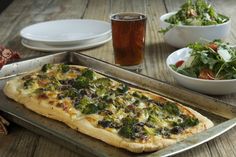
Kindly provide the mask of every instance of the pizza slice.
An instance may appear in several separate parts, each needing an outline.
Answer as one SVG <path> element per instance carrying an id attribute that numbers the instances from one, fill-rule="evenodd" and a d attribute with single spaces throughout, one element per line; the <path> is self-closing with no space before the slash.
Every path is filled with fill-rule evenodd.
<path id="1" fill-rule="evenodd" d="M 210 128 L 214 125 L 210 120 L 199 113 L 191 109 L 171 100 L 156 94 L 143 90 L 127 86 L 126 84 L 118 82 L 99 74 L 88 68 L 76 65 L 54 64 L 45 64 L 42 68 L 21 77 L 17 77 L 7 82 L 4 88 L 4 93 L 9 97 L 22 104 L 27 108 L 37 113 L 50 118 L 63 122 L 70 127 L 80 132 L 96 138 L 116 147 L 123 148 L 135 153 L 148 152 L 158 150 L 184 139 L 194 134 Z"/>

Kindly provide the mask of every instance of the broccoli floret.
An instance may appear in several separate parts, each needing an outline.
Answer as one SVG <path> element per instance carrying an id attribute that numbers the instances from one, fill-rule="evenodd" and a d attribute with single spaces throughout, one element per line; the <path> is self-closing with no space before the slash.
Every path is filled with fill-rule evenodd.
<path id="1" fill-rule="evenodd" d="M 87 114 L 92 114 L 97 112 L 98 110 L 98 106 L 96 106 L 96 105 L 92 103 L 87 105 L 86 106 L 82 111 L 82 113 Z"/>
<path id="2" fill-rule="evenodd" d="M 79 102 L 74 105 L 76 109 L 78 109 L 83 110 L 90 102 L 91 104 L 91 100 L 86 96 L 84 96 Z"/>
<path id="3" fill-rule="evenodd" d="M 95 74 L 92 70 L 88 69 L 86 69 L 82 72 L 82 76 L 83 76 L 88 79 L 90 80 L 94 80 L 95 78 Z"/>
<path id="4" fill-rule="evenodd" d="M 118 133 L 121 137 L 122 136 L 126 138 L 133 139 L 135 138 L 135 124 L 139 123 L 138 122 L 138 121 L 139 120 L 135 119 L 129 117 L 125 117 L 127 118 L 123 118 L 122 121 L 123 125 L 119 131 Z"/>
<path id="5" fill-rule="evenodd" d="M 108 78 L 99 78 L 93 81 L 93 83 L 97 86 L 106 86 L 106 87 L 110 85 L 111 84 L 111 80 Z"/>
<path id="6" fill-rule="evenodd" d="M 96 94 L 97 96 L 102 97 L 107 93 L 107 88 L 105 88 L 102 86 L 98 88 L 97 87 Z"/>
<path id="7" fill-rule="evenodd" d="M 108 105 L 108 103 L 103 102 L 105 103 L 100 102 L 99 104 L 98 102 L 98 109 L 100 110 L 104 110 Z"/>
<path id="8" fill-rule="evenodd" d="M 51 82 L 50 83 L 46 85 L 45 89 L 49 91 L 53 91 L 59 88 L 61 84 L 55 77 L 52 77 L 50 78 Z"/>
<path id="9" fill-rule="evenodd" d="M 80 103 L 77 103 L 74 105 L 76 109 L 79 109 L 82 113 L 87 114 L 92 114 L 97 112 L 98 110 L 98 106 L 92 102 L 92 101 L 89 97 L 85 96 L 78 102 Z"/>
<path id="10" fill-rule="evenodd" d="M 41 71 L 46 72 L 54 66 L 51 64 L 44 64 L 42 67 Z"/>
<path id="11" fill-rule="evenodd" d="M 86 77 L 82 76 L 78 76 L 80 77 L 77 77 L 74 83 L 75 88 L 78 89 L 84 88 L 88 87 L 89 83 L 89 81 Z"/>
<path id="12" fill-rule="evenodd" d="M 69 89 L 64 91 L 63 94 L 65 97 L 69 97 L 73 99 L 77 97 L 78 93 L 78 91 L 74 88 L 69 88 Z"/>
<path id="13" fill-rule="evenodd" d="M 63 73 L 65 73 L 69 71 L 70 69 L 69 65 L 61 64 L 59 66 L 59 70 Z"/>
<path id="14" fill-rule="evenodd" d="M 118 133 L 119 135 L 125 137 L 126 138 L 133 139 L 134 137 L 134 128 L 132 126 L 126 125 L 122 127 L 121 128 Z"/>

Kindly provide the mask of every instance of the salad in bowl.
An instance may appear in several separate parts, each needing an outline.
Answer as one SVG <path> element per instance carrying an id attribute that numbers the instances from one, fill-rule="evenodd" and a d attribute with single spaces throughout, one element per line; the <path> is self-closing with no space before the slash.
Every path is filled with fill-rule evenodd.
<path id="1" fill-rule="evenodd" d="M 191 50 L 189 52 L 190 56 L 189 57 L 186 61 L 182 60 L 180 60 L 174 64 L 170 65 L 172 69 L 181 74 L 191 77 L 210 80 L 236 79 L 236 49 L 233 47 L 228 44 L 230 43 L 225 43 L 220 40 L 216 40 L 207 44 L 195 43 L 188 46 Z"/>
<path id="2" fill-rule="evenodd" d="M 222 14 L 216 12 L 216 11 L 212 5 L 208 3 L 204 0 L 187 0 L 180 8 L 180 10 L 176 12 L 172 12 L 165 14 L 160 17 L 161 30 L 159 32 L 164 34 L 165 41 L 169 44 L 176 47 L 184 47 L 191 43 L 199 41 L 204 42 L 204 40 L 201 41 L 201 39 L 213 40 L 216 39 L 224 39 L 229 34 L 230 28 L 230 22 L 231 24 L 230 18 Z"/>
<path id="3" fill-rule="evenodd" d="M 192 0 L 188 0 L 185 4 L 182 5 L 180 10 L 166 19 L 164 21 L 170 24 L 169 27 L 166 28 L 159 31 L 164 33 L 168 31 L 172 28 L 179 25 L 199 26 L 206 26 L 211 25 L 222 24 L 228 21 L 229 21 L 229 17 L 226 16 L 218 13 L 215 10 L 212 6 L 203 0 L 196 0 L 194 3 Z"/>
<path id="4" fill-rule="evenodd" d="M 195 43 L 191 44 L 186 48 L 181 49 L 176 51 L 169 55 L 166 62 L 171 72 L 178 82 L 184 86 L 190 89 L 204 93 L 209 94 L 217 95 L 228 94 L 236 92 L 236 49 L 228 43 L 226 43 L 220 40 L 215 40 L 206 44 L 199 43 Z"/>

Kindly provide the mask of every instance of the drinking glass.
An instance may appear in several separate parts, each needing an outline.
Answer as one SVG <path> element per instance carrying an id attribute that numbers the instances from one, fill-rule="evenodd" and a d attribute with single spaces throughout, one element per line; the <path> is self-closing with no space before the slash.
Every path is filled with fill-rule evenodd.
<path id="1" fill-rule="evenodd" d="M 142 65 L 144 58 L 145 45 L 146 23 L 147 19 L 146 12 L 146 0 L 110 0 L 110 16 L 112 32 L 113 49 L 114 49 L 115 64 L 119 65 L 127 69 L 140 71 L 142 69 Z"/>

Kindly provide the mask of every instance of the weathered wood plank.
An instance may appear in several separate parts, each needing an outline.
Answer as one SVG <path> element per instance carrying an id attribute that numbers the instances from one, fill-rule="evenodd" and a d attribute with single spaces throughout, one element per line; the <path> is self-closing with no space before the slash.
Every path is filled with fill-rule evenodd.
<path id="1" fill-rule="evenodd" d="M 57 0 L 42 1 L 32 0 L 34 1 L 29 0 L 25 0 L 23 3 L 19 0 L 15 0 L 0 16 L 1 29 L 0 32 L 0 43 L 11 48 L 21 52 L 21 56 L 26 57 L 39 55 L 44 54 L 43 52 L 35 51 L 24 47 L 21 43 L 19 34 L 21 29 L 29 25 L 40 22 L 51 20 L 61 19 L 82 18 L 88 2 L 87 0 L 67 0 L 69 1 Z"/>
<path id="2" fill-rule="evenodd" d="M 32 157 L 33 154 L 38 142 L 39 137 L 31 132 L 15 124 L 11 124 L 11 126 L 9 129 L 9 135 L 5 136 L 0 136 L 0 156 L 3 157 L 15 157 L 17 156 Z"/>
<path id="3" fill-rule="evenodd" d="M 109 1 L 107 0 L 98 0 L 100 1 L 94 0 L 90 0 L 87 6 L 87 8 L 84 14 L 84 19 L 90 19 L 103 20 L 109 22 Z M 109 42 L 101 46 L 100 46 L 95 49 L 91 49 L 83 51 L 79 51 L 90 56 L 92 56 L 105 61 L 112 63 L 114 63 L 113 52 L 112 45 L 112 41 L 109 41 Z"/>
<path id="4" fill-rule="evenodd" d="M 220 156 L 229 157 L 236 156 L 236 141 L 234 140 L 236 137 L 236 129 L 234 126 L 234 128 L 225 133 L 217 138 L 208 142 L 208 143 L 212 156 L 217 156 L 222 157 Z"/>
<path id="5" fill-rule="evenodd" d="M 165 43 L 164 42 L 163 35 L 157 32 L 160 30 L 160 24 L 159 17 L 166 12 L 165 7 L 160 1 L 153 0 L 149 0 L 151 1 L 148 1 L 147 12 L 148 19 L 147 28 L 146 38 L 145 63 L 145 70 L 147 71 L 142 72 L 142 73 L 160 80 L 168 82 L 174 82 L 173 78 L 170 78 L 169 75 L 170 75 L 167 69 L 165 62 L 165 60 L 169 54 L 175 50 L 175 48 L 169 46 Z"/>
<path id="6" fill-rule="evenodd" d="M 79 155 L 69 150 L 62 146 L 56 144 L 49 140 L 44 138 L 45 137 L 41 137 L 39 140 L 37 148 L 36 148 L 34 153 L 34 157 L 52 157 L 56 156 L 60 157 L 58 156 L 73 157 L 79 157 L 79 156 L 81 157 L 81 155 Z"/>

